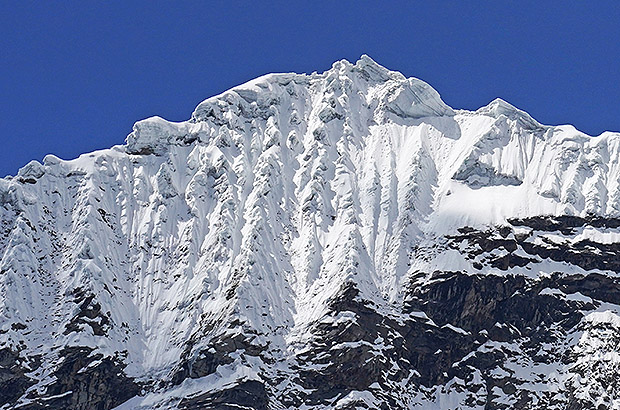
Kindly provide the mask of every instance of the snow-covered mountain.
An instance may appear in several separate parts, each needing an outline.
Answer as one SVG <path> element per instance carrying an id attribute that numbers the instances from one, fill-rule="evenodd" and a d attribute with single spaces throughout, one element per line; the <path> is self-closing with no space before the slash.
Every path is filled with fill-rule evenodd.
<path id="1" fill-rule="evenodd" d="M 156 117 L 137 122 L 125 144 L 64 161 L 52 155 L 24 166 L 15 177 L 0 179 L 0 409 L 358 409 L 620 408 L 620 133 L 587 136 L 571 126 L 547 126 L 500 99 L 474 112 L 449 108 L 426 82 L 387 70 L 364 55 L 354 64 L 341 60 L 323 74 L 269 74 L 201 102 L 187 122 L 175 123 Z"/>

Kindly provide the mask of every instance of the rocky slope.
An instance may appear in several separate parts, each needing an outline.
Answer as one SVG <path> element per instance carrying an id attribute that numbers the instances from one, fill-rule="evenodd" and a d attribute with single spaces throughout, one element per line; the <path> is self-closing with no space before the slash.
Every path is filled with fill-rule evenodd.
<path id="1" fill-rule="evenodd" d="M 387 70 L 364 55 L 355 65 L 343 60 L 321 75 L 277 74 L 264 76 L 200 103 L 187 122 L 172 123 L 156 117 L 137 122 L 125 144 L 65 161 L 51 155 L 23 167 L 15 177 L 0 179 L 0 409 L 310 409 L 405 409 L 620 408 L 620 133 L 590 137 L 569 126 L 545 126 L 500 99 L 474 112 L 451 109 L 427 83 Z"/>

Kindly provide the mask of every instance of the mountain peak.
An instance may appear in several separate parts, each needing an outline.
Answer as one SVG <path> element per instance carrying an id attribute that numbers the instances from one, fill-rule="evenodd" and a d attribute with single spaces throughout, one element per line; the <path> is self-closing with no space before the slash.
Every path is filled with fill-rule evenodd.
<path id="1" fill-rule="evenodd" d="M 478 109 L 475 113 L 496 117 L 505 116 L 513 120 L 521 120 L 524 124 L 531 128 L 538 128 L 543 126 L 534 119 L 526 112 L 519 109 L 501 98 L 496 98 L 487 105 Z"/>
<path id="2" fill-rule="evenodd" d="M 171 408 L 336 409 L 365 408 L 614 408 L 620 387 L 614 356 L 620 341 L 620 263 L 618 256 L 620 237 L 620 133 L 588 138 L 570 127 L 543 127 L 526 113 L 499 99 L 476 111 L 452 111 L 429 84 L 384 68 L 366 55 L 356 62 L 340 61 L 322 74 L 268 74 L 200 102 L 189 121 L 175 123 L 156 117 L 136 122 L 125 146 L 93 152 L 67 162 L 51 156 L 23 167 L 15 178 L 0 179 L 0 408 L 141 409 Z"/>
<path id="3" fill-rule="evenodd" d="M 126 137 L 127 152 L 133 154 L 151 154 L 162 155 L 170 144 L 183 144 L 206 138 L 205 134 L 200 132 L 201 122 L 233 129 L 248 121 L 259 118 L 267 118 L 283 107 L 281 106 L 306 93 L 308 85 L 312 84 L 323 96 L 316 95 L 312 98 L 328 99 L 333 106 L 325 106 L 322 115 L 324 119 L 344 116 L 346 111 L 353 118 L 360 116 L 350 108 L 339 107 L 332 94 L 346 94 L 347 100 L 363 98 L 358 103 L 372 107 L 377 116 L 394 115 L 399 117 L 412 119 L 437 116 L 452 116 L 455 112 L 443 102 L 438 92 L 425 82 L 416 78 L 406 78 L 402 73 L 390 70 L 382 66 L 366 55 L 362 55 L 355 64 L 342 60 L 335 62 L 330 70 L 320 74 L 310 76 L 288 73 L 267 74 L 235 87 L 221 94 L 206 99 L 197 106 L 189 122 L 173 123 L 156 116 L 136 122 L 131 133 Z M 344 89 L 339 77 L 349 78 L 351 84 Z"/>
<path id="4" fill-rule="evenodd" d="M 344 59 L 334 62 L 331 69 L 324 73 L 328 75 L 332 72 L 343 74 L 351 74 L 355 73 L 368 80 L 379 83 L 391 80 L 403 80 L 407 78 L 402 73 L 390 70 L 378 63 L 368 55 L 364 54 L 354 63 Z"/>
<path id="5" fill-rule="evenodd" d="M 404 80 L 407 78 L 401 73 L 396 71 L 392 71 L 381 65 L 374 60 L 370 56 L 363 54 L 355 64 L 355 69 L 368 75 L 372 80 L 376 81 L 399 80 Z"/>

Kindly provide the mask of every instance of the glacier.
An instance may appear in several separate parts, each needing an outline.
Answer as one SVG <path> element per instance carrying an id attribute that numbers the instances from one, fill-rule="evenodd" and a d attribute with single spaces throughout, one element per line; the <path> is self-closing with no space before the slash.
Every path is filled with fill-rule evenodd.
<path id="1" fill-rule="evenodd" d="M 123 144 L 64 161 L 50 154 L 0 181 L 0 409 L 396 409 L 620 408 L 620 132 L 589 136 L 568 125 L 546 126 L 499 98 L 475 111 L 453 109 L 425 82 L 382 67 L 366 55 L 354 63 L 339 61 L 323 74 L 268 74 L 201 102 L 187 121 L 175 123 L 156 116 L 137 122 Z"/>

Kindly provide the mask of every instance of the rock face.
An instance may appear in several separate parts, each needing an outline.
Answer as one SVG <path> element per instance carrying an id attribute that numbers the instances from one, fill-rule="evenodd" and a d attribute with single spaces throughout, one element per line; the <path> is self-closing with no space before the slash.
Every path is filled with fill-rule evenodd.
<path id="1" fill-rule="evenodd" d="M 485 409 L 544 408 L 553 409 L 620 408 L 620 133 L 587 136 L 569 126 L 545 126 L 500 99 L 474 112 L 450 109 L 427 83 L 387 70 L 364 55 L 355 65 L 343 60 L 321 75 L 277 74 L 264 76 L 200 103 L 188 121 L 176 124 L 155 117 L 136 123 L 125 144 L 65 161 L 52 156 L 27 164 L 15 177 L 0 179 L 0 409 L 302 409 Z"/>

